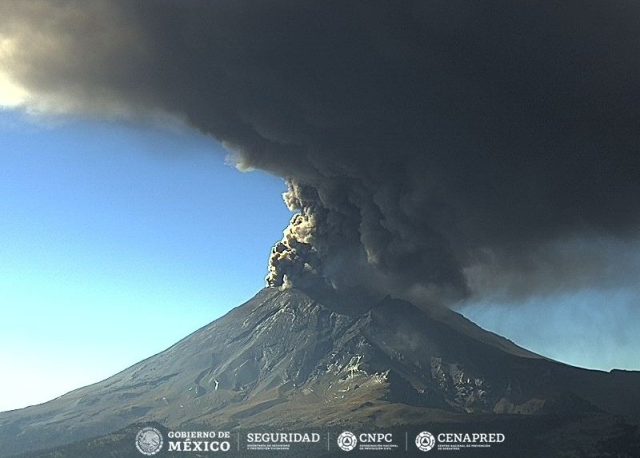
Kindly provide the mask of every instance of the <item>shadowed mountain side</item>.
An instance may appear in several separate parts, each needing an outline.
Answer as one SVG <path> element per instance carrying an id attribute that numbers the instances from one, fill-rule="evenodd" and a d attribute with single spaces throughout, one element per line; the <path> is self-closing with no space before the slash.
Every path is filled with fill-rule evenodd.
<path id="1" fill-rule="evenodd" d="M 576 368 L 542 358 L 472 324 L 456 313 L 442 308 L 420 309 L 407 302 L 388 298 L 380 300 L 348 296 L 323 296 L 292 289 L 267 288 L 259 292 L 254 298 L 167 349 L 99 383 L 81 388 L 44 404 L 0 414 L 0 447 L 5 454 L 14 454 L 72 443 L 83 439 L 104 435 L 137 422 L 156 421 L 170 428 L 199 425 L 231 429 L 262 427 L 276 428 L 389 427 L 438 421 L 490 418 L 500 414 L 573 416 L 578 415 L 633 415 L 640 411 L 640 373 L 620 371 L 608 373 Z"/>

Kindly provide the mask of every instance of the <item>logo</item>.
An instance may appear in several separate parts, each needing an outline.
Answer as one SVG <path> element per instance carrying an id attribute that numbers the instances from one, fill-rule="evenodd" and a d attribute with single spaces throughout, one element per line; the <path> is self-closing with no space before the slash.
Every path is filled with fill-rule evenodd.
<path id="1" fill-rule="evenodd" d="M 422 431 L 416 436 L 415 443 L 417 448 L 421 451 L 425 452 L 430 451 L 434 447 L 436 442 L 435 438 L 431 433 L 426 431 Z"/>
<path id="2" fill-rule="evenodd" d="M 353 450 L 356 446 L 358 441 L 356 437 L 353 433 L 348 431 L 344 431 L 338 436 L 337 441 L 337 446 L 344 451 L 349 451 Z"/>
<path id="3" fill-rule="evenodd" d="M 144 455 L 150 456 L 158 453 L 162 449 L 163 443 L 163 438 L 161 433 L 158 429 L 151 427 L 145 427 L 138 432 L 135 439 L 135 444 L 138 451 Z"/>
<path id="4" fill-rule="evenodd" d="M 260 450 L 287 451 L 295 449 L 297 444 L 320 444 L 321 436 L 319 433 L 278 432 L 275 433 L 263 432 L 251 433 L 246 434 L 247 450 Z"/>

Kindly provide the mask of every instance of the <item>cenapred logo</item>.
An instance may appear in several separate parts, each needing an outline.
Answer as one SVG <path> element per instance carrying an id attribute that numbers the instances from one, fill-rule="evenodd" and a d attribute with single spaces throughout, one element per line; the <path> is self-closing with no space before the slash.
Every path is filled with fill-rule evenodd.
<path id="1" fill-rule="evenodd" d="M 138 451 L 144 455 L 150 456 L 158 453 L 162 449 L 163 443 L 163 438 L 161 433 L 158 429 L 151 427 L 145 427 L 138 432 L 135 439 L 135 444 Z"/>
<path id="2" fill-rule="evenodd" d="M 349 431 L 344 431 L 339 435 L 337 439 L 337 443 L 338 447 L 344 451 L 349 451 L 353 450 L 356 446 L 358 441 L 357 440 L 356 435 Z"/>
<path id="3" fill-rule="evenodd" d="M 425 452 L 429 451 L 434 448 L 436 441 L 435 437 L 431 433 L 427 431 L 422 431 L 416 436 L 415 443 L 417 448 L 421 451 Z"/>

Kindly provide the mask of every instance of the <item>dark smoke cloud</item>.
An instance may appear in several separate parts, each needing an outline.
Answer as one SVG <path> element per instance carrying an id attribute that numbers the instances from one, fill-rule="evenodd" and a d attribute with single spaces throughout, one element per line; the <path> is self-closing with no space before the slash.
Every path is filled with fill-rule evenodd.
<path id="1" fill-rule="evenodd" d="M 611 258 L 601 256 L 610 246 L 635 246 L 640 213 L 640 10 L 635 1 L 478 1 L 474 0 L 372 1 L 97 1 L 4 1 L 0 6 L 0 32 L 8 47 L 2 58 L 3 71 L 28 91 L 27 106 L 32 110 L 93 113 L 115 116 L 172 114 L 220 140 L 232 150 L 241 167 L 265 169 L 289 180 L 288 206 L 299 212 L 272 254 L 268 280 L 272 286 L 326 282 L 338 287 L 364 284 L 397 294 L 454 299 L 492 289 L 529 295 L 524 283 L 539 291 L 578 287 L 610 269 Z"/>

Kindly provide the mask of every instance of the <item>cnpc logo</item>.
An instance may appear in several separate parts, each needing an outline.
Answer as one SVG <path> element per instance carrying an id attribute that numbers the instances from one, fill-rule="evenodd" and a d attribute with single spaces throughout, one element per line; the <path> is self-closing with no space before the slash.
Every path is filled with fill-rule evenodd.
<path id="1" fill-rule="evenodd" d="M 356 437 L 352 432 L 348 431 L 344 431 L 339 435 L 337 439 L 337 443 L 338 447 L 344 451 L 350 451 L 354 449 L 357 445 L 358 441 Z"/>
<path id="2" fill-rule="evenodd" d="M 362 433 L 357 436 L 353 433 L 349 431 L 344 431 L 337 437 L 337 444 L 340 449 L 344 451 L 350 451 L 356 448 L 358 443 L 367 444 L 393 444 L 393 437 L 392 433 Z"/>

